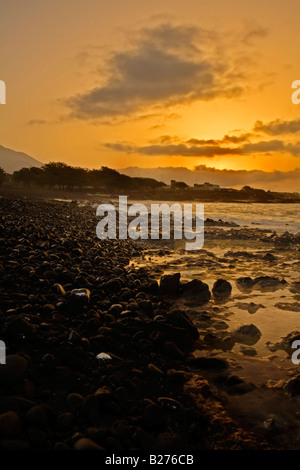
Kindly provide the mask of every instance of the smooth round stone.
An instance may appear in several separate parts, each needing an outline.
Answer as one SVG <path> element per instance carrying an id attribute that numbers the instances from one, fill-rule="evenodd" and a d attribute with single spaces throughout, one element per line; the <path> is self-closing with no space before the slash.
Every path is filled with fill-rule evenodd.
<path id="1" fill-rule="evenodd" d="M 67 397 L 67 402 L 70 409 L 74 410 L 79 409 L 84 399 L 82 395 L 78 393 L 70 393 Z"/>
<path id="2" fill-rule="evenodd" d="M 24 357 L 17 355 L 8 355 L 6 358 L 6 364 L 0 365 L 0 385 L 14 385 L 19 383 L 23 381 L 26 375 L 28 367 L 28 361 Z"/>
<path id="3" fill-rule="evenodd" d="M 45 406 L 41 404 L 32 407 L 26 414 L 26 420 L 28 424 L 34 427 L 40 428 L 43 429 L 47 427 L 48 423 L 48 419 Z"/>
<path id="4" fill-rule="evenodd" d="M 85 450 L 83 451 L 89 450 L 87 451 L 93 450 L 97 450 L 101 451 L 106 450 L 92 440 L 88 438 L 82 438 L 78 440 L 77 440 L 75 444 L 74 445 L 74 449 L 77 450 Z"/>
<path id="5" fill-rule="evenodd" d="M 254 325 L 252 324 L 248 324 L 250 325 L 243 325 L 238 328 L 232 332 L 232 335 L 236 342 L 252 346 L 254 344 L 260 339 L 261 335 L 261 333 L 259 329 Z"/>
<path id="6" fill-rule="evenodd" d="M 22 431 L 22 426 L 21 421 L 17 413 L 13 411 L 9 411 L 0 415 L 0 437 L 3 438 L 15 438 L 21 435 Z"/>

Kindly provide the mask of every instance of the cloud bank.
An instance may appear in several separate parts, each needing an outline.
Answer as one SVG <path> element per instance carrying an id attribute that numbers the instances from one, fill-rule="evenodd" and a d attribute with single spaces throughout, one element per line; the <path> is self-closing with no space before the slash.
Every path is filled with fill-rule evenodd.
<path id="1" fill-rule="evenodd" d="M 233 43 L 225 45 L 227 38 L 219 32 L 210 31 L 198 26 L 178 25 L 167 23 L 157 25 L 131 33 L 132 40 L 130 45 L 124 46 L 122 50 L 116 51 L 111 54 L 106 65 L 106 70 L 99 77 L 100 84 L 93 89 L 78 94 L 64 101 L 69 108 L 73 117 L 84 119 L 103 119 L 128 116 L 141 111 L 150 106 L 156 106 L 165 107 L 180 104 L 185 104 L 198 100 L 211 100 L 217 97 L 224 97 L 231 98 L 242 94 L 245 90 L 245 80 L 241 57 L 233 49 Z M 246 48 L 257 37 L 263 37 L 266 33 L 263 29 L 255 28 L 244 33 L 243 39 Z"/>
<path id="2" fill-rule="evenodd" d="M 161 143 L 153 143 L 143 146 L 137 146 L 128 142 L 106 143 L 105 147 L 116 151 L 120 151 L 129 154 L 139 154 L 147 156 L 170 156 L 193 157 L 199 157 L 212 158 L 218 156 L 232 155 L 241 156 L 261 154 L 287 153 L 297 157 L 300 156 L 300 142 L 290 143 L 280 139 L 264 140 L 260 140 L 256 142 L 246 142 L 253 136 L 249 133 L 238 136 L 233 136 L 225 135 L 222 140 L 206 139 L 198 139 L 192 138 L 185 141 L 180 141 L 178 137 L 165 136 Z M 229 143 L 238 144 L 247 141 L 239 145 L 223 145 Z"/>

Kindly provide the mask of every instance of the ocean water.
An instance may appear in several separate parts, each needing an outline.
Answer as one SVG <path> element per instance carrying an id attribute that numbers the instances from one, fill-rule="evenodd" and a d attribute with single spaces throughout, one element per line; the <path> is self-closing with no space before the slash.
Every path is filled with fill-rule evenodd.
<path id="1" fill-rule="evenodd" d="M 245 324 L 253 324 L 258 327 L 262 334 L 258 342 L 253 345 L 257 352 L 258 357 L 265 357 L 274 354 L 267 344 L 277 342 L 291 331 L 300 330 L 300 293 L 293 290 L 293 284 L 300 282 L 300 256 L 297 247 L 291 246 L 284 248 L 260 241 L 259 230 L 275 231 L 279 235 L 285 232 L 300 233 L 300 204 L 205 203 L 204 208 L 204 218 L 234 222 L 241 227 L 247 227 L 253 230 L 254 235 L 251 240 L 237 239 L 217 239 L 205 240 L 203 249 L 198 252 L 184 252 L 175 248 L 161 253 L 154 247 L 148 251 L 142 259 L 133 261 L 136 267 L 146 266 L 154 272 L 158 282 L 162 275 L 180 272 L 182 282 L 198 279 L 206 283 L 212 289 L 214 282 L 220 278 L 228 280 L 232 286 L 232 295 L 221 305 L 212 297 L 208 305 L 193 307 L 193 320 L 197 325 L 197 316 L 204 310 L 210 312 L 216 320 L 226 320 L 229 332 Z M 247 276 L 254 278 L 261 276 L 268 276 L 283 280 L 287 283 L 275 289 L 252 289 L 246 292 L 240 290 L 237 282 L 238 278 Z M 273 262 L 269 262 L 264 259 L 265 253 L 271 253 L 275 258 Z M 150 211 L 152 201 L 142 201 Z M 274 353 L 280 357 L 286 357 L 280 350 Z M 237 343 L 233 350 L 239 351 L 241 345 Z M 233 252 L 233 258 L 228 257 L 228 252 Z M 128 201 L 129 205 L 136 201 Z"/>
<path id="2" fill-rule="evenodd" d="M 265 229 L 279 233 L 283 233 L 287 231 L 292 233 L 296 233 L 300 232 L 300 204 L 283 204 L 245 203 L 232 203 L 208 202 L 204 204 L 204 219 L 209 218 L 216 220 L 220 219 L 226 222 L 233 222 L 244 227 Z M 161 204 L 164 203 L 171 205 L 179 202 L 175 201 L 154 201 L 148 200 L 144 201 L 128 200 L 128 205 L 139 202 L 145 205 L 149 211 L 153 203 Z M 193 204 L 193 214 L 195 214 L 196 204 L 191 201 L 184 201 L 179 204 Z M 117 203 L 117 200 L 112 200 L 113 203 Z"/>

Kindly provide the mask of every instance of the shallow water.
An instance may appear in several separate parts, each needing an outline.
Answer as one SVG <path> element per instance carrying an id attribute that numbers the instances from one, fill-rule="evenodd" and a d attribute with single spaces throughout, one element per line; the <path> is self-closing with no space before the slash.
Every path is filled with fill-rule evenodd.
<path id="1" fill-rule="evenodd" d="M 239 225 L 251 228 L 257 227 L 263 229 L 267 229 L 281 233 L 287 231 L 292 233 L 296 233 L 300 232 L 300 204 L 287 204 L 239 203 L 220 203 L 208 202 L 204 204 L 204 218 L 210 218 L 217 220 L 221 219 L 226 222 L 233 222 Z M 170 206 L 178 201 L 142 201 L 128 200 L 128 204 L 140 202 L 146 206 L 149 211 L 153 202 L 160 204 L 167 202 Z M 189 204 L 193 203 L 193 209 L 195 214 L 195 208 L 196 202 L 190 201 L 185 201 L 181 204 Z M 111 202 L 118 203 L 115 199 Z"/>
<path id="2" fill-rule="evenodd" d="M 264 358 L 274 354 L 280 357 L 286 357 L 286 353 L 282 351 L 273 352 L 266 344 L 280 341 L 282 337 L 293 331 L 300 330 L 300 294 L 296 291 L 291 293 L 293 282 L 299 281 L 299 252 L 291 250 L 280 250 L 254 240 L 250 243 L 243 240 L 232 241 L 224 240 L 219 241 L 207 240 L 202 251 L 190 253 L 175 249 L 167 251 L 164 255 L 156 249 L 148 251 L 143 259 L 134 261 L 135 266 L 146 266 L 150 268 L 158 281 L 163 274 L 181 272 L 181 282 L 197 279 L 208 284 L 211 291 L 215 281 L 220 278 L 225 279 L 232 284 L 232 292 L 227 301 L 221 303 L 212 296 L 211 300 L 205 305 L 192 307 L 189 312 L 200 332 L 204 328 L 197 322 L 200 312 L 207 311 L 214 319 L 225 321 L 228 325 L 228 333 L 242 325 L 253 324 L 262 332 L 260 339 L 252 346 L 256 349 L 257 357 Z M 271 289 L 260 289 L 256 287 L 246 291 L 241 289 L 236 282 L 238 278 L 247 276 L 253 279 L 262 276 L 276 277 L 280 280 L 284 279 L 287 283 Z M 276 258 L 273 262 L 262 259 L 268 251 Z M 240 351 L 241 343 L 236 343 L 232 351 Z M 224 256 L 229 252 L 233 253 L 232 256 Z"/>
<path id="3" fill-rule="evenodd" d="M 291 331 L 300 330 L 300 293 L 291 292 L 291 283 L 300 281 L 299 271 L 300 259 L 298 249 L 279 249 L 270 244 L 260 242 L 260 233 L 267 232 L 281 234 L 285 232 L 294 233 L 300 232 L 300 204 L 223 203 L 211 203 L 204 203 L 204 218 L 233 222 L 240 226 L 233 229 L 250 228 L 253 236 L 248 240 L 240 239 L 211 239 L 209 235 L 205 237 L 203 249 L 196 252 L 184 252 L 185 240 L 176 241 L 171 249 L 166 240 L 166 254 L 158 254 L 160 250 L 154 246 L 145 252 L 144 258 L 134 260 L 130 265 L 146 266 L 153 272 L 158 281 L 163 274 L 181 272 L 181 281 L 188 281 L 195 278 L 207 283 L 211 291 L 215 281 L 220 278 L 225 279 L 232 284 L 232 292 L 230 298 L 221 305 L 213 297 L 208 304 L 191 309 L 193 320 L 197 325 L 197 315 L 206 310 L 217 320 L 224 320 L 228 325 L 228 333 L 241 325 L 253 323 L 262 333 L 261 338 L 253 346 L 256 350 L 258 357 L 266 357 L 274 354 L 267 344 L 277 342 Z M 287 284 L 272 290 L 260 290 L 255 288 L 245 292 L 241 290 L 236 283 L 237 278 L 247 276 L 254 278 L 261 276 L 269 276 L 287 280 Z M 137 201 L 128 199 L 128 206 L 134 203 L 143 203 L 149 211 L 153 202 L 172 204 L 177 201 L 155 201 L 149 200 Z M 275 257 L 275 261 L 266 261 L 262 257 L 269 252 Z M 118 207 L 118 199 L 112 199 L 108 201 Z M 242 344 L 237 343 L 232 350 L 239 351 Z M 276 351 L 276 355 L 286 357 L 286 352 Z M 95 209 L 99 205 L 94 201 L 92 205 Z M 230 230 L 230 228 L 223 227 L 216 230 Z M 87 201 L 80 205 L 91 203 Z M 231 257 L 228 252 L 234 252 Z"/>
<path id="4" fill-rule="evenodd" d="M 226 279 L 232 286 L 232 293 L 227 302 L 219 305 L 213 297 L 208 304 L 200 307 L 199 312 L 206 310 L 214 312 L 217 318 L 224 320 L 228 323 L 230 331 L 244 324 L 254 323 L 262 333 L 260 340 L 254 346 L 259 357 L 265 357 L 272 354 L 266 343 L 280 341 L 282 337 L 294 330 L 300 330 L 300 293 L 290 291 L 291 283 L 300 281 L 299 271 L 300 263 L 299 250 L 295 249 L 279 249 L 270 244 L 260 243 L 260 231 L 275 232 L 280 235 L 285 232 L 294 233 L 300 233 L 300 204 L 219 203 L 204 203 L 205 218 L 234 222 L 242 228 L 248 228 L 255 233 L 250 240 L 221 240 L 211 239 L 209 235 L 205 237 L 203 249 L 198 252 L 184 252 L 179 250 L 184 247 L 184 240 L 176 242 L 175 250 L 164 256 L 158 255 L 157 250 L 150 254 L 140 264 L 152 268 L 158 280 L 163 274 L 181 272 L 181 281 L 188 281 L 195 278 L 207 283 L 211 290 L 215 281 L 220 278 Z M 248 276 L 254 278 L 261 276 L 270 276 L 286 280 L 287 284 L 275 290 L 263 290 L 253 289 L 247 292 L 241 291 L 235 282 L 238 278 Z M 270 251 L 276 259 L 272 262 L 264 260 L 263 256 Z M 229 252 L 247 252 L 234 256 L 223 256 Z M 142 201 L 150 209 L 152 201 Z M 197 324 L 197 314 L 193 314 L 193 319 Z M 276 355 L 286 354 L 280 351 L 276 351 Z M 234 349 L 239 349 L 241 344 L 236 344 Z"/>

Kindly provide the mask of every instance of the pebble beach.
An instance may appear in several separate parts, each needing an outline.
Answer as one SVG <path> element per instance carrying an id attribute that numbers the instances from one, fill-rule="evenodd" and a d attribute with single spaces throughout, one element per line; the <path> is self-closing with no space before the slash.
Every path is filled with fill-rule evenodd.
<path id="1" fill-rule="evenodd" d="M 73 202 L 56 201 L 30 195 L 24 196 L 10 194 L 0 197 L 0 269 L 1 275 L 0 338 L 6 345 L 6 364 L 0 364 L 0 449 L 7 450 L 99 450 L 106 452 L 196 452 L 204 450 L 242 450 L 299 449 L 300 440 L 300 378 L 298 367 L 291 360 L 291 344 L 300 334 L 294 324 L 282 338 L 267 345 L 269 355 L 252 353 L 262 334 L 262 327 L 254 320 L 261 305 L 252 295 L 255 288 L 274 292 L 287 287 L 292 299 L 282 299 L 281 316 L 287 311 L 287 304 L 293 303 L 295 315 L 299 299 L 299 280 L 296 274 L 299 263 L 300 235 L 294 234 L 267 237 L 263 231 L 240 231 L 237 243 L 261 241 L 262 245 L 260 270 L 256 268 L 256 276 L 246 275 L 242 264 L 250 262 L 241 248 L 226 256 L 227 264 L 212 257 L 209 244 L 232 241 L 235 237 L 229 229 L 223 231 L 212 223 L 205 248 L 196 259 L 203 277 L 190 275 L 197 262 L 171 246 L 155 246 L 130 240 L 98 240 L 95 231 L 97 220 L 94 207 Z M 231 325 L 229 312 L 234 306 L 225 302 L 235 293 L 236 284 L 243 290 L 243 297 L 235 300 L 249 316 L 248 321 Z M 284 274 L 292 270 L 286 260 L 293 262 L 291 279 Z M 284 259 L 278 260 L 278 250 L 284 250 Z M 217 269 L 211 270 L 213 263 L 221 264 Z"/>

